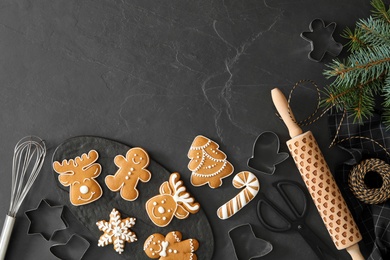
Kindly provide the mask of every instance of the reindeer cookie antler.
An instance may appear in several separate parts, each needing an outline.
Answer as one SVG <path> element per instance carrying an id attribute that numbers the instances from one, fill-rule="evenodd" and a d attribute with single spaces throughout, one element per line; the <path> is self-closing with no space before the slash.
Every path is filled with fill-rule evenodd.
<path id="1" fill-rule="evenodd" d="M 153 223 L 160 227 L 164 227 L 168 225 L 172 220 L 174 215 L 175 216 L 180 219 L 184 219 L 188 217 L 190 213 L 194 214 L 199 211 L 200 207 L 199 203 L 195 202 L 194 198 L 187 192 L 185 187 L 180 179 L 180 173 L 172 173 L 170 176 L 169 181 L 164 182 L 160 187 L 160 194 L 153 197 L 146 202 L 146 209 L 149 216 Z"/>
<path id="2" fill-rule="evenodd" d="M 89 154 L 84 153 L 81 157 L 76 157 L 75 159 L 63 160 L 61 163 L 56 160 L 53 164 L 53 169 L 60 174 L 58 177 L 59 182 L 65 187 L 70 186 L 69 196 L 70 194 L 70 201 L 73 205 L 78 206 L 87 204 L 97 200 L 102 196 L 102 190 L 100 185 L 95 179 L 101 174 L 101 165 L 96 162 L 99 156 L 97 151 L 92 150 L 87 153 Z"/>

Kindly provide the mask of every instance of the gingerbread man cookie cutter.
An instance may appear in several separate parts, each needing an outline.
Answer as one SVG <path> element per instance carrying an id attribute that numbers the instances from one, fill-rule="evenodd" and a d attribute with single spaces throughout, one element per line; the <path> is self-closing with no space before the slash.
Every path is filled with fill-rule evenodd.
<path id="1" fill-rule="evenodd" d="M 120 190 L 121 197 L 126 200 L 131 201 L 138 199 L 139 193 L 136 188 L 139 181 L 148 182 L 151 178 L 151 173 L 146 168 L 149 164 L 149 157 L 146 151 L 141 148 L 137 147 L 130 149 L 126 154 L 126 158 L 121 155 L 117 155 L 114 159 L 114 163 L 119 168 L 115 174 L 106 176 L 105 181 L 108 188 L 112 191 L 116 192 Z"/>
<path id="2" fill-rule="evenodd" d="M 97 151 L 92 150 L 87 153 L 89 154 L 84 153 L 81 157 L 77 157 L 74 159 L 64 160 L 61 162 L 57 161 L 53 162 L 53 169 L 59 174 L 58 179 L 61 184 L 66 187 L 70 185 L 69 191 L 70 201 L 74 206 L 78 206 L 87 204 L 97 200 L 102 196 L 103 191 L 99 183 L 95 179 L 101 174 L 101 165 L 96 162 L 99 156 Z"/>
<path id="3" fill-rule="evenodd" d="M 343 48 L 342 44 L 335 41 L 333 37 L 334 32 L 337 24 L 333 22 L 326 25 L 322 19 L 317 18 L 317 19 L 312 20 L 309 26 L 310 32 L 301 32 L 301 37 L 305 40 L 309 42 L 311 46 L 311 50 L 308 55 L 308 58 L 313 61 L 320 62 L 324 57 L 326 52 L 335 57 L 339 55 Z"/>

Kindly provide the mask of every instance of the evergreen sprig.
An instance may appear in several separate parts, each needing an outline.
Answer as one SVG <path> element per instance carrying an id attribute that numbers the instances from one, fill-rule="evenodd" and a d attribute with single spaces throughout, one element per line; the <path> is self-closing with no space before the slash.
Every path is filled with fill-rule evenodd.
<path id="1" fill-rule="evenodd" d="M 333 82 L 325 88 L 326 96 L 322 103 L 327 106 L 336 105 L 344 108 L 354 116 L 355 121 L 362 122 L 362 119 L 371 116 L 374 110 L 376 97 L 378 95 L 383 95 L 385 100 L 382 105 L 384 109 L 384 120 L 386 125 L 390 127 L 390 24 L 390 9 L 386 9 L 386 7 L 382 0 L 373 0 L 371 3 L 374 9 L 371 17 L 357 21 L 356 26 L 354 30 L 347 28 L 343 32 L 342 36 L 350 40 L 348 44 L 350 53 L 345 61 L 335 60 L 331 63 L 327 65 L 328 69 L 324 71 L 324 75 L 328 78 L 336 77 Z"/>

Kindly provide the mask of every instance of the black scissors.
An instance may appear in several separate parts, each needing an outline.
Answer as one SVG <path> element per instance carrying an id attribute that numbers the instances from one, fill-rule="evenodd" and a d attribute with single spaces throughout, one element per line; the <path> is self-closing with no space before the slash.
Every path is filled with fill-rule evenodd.
<path id="1" fill-rule="evenodd" d="M 329 248 L 306 224 L 304 220 L 307 214 L 309 204 L 308 201 L 308 195 L 299 183 L 292 181 L 280 181 L 273 184 L 294 216 L 294 218 L 291 218 L 277 206 L 272 203 L 263 193 L 260 193 L 260 199 L 257 206 L 257 215 L 261 223 L 269 230 L 276 232 L 285 232 L 291 230 L 298 232 L 321 260 L 325 260 L 324 252 L 335 260 L 339 258 L 333 253 L 333 249 Z M 278 216 L 288 224 L 283 227 L 275 227 L 267 222 L 262 213 L 262 207 L 264 204 L 269 206 L 274 212 Z M 297 190 L 301 192 L 304 199 L 303 210 L 298 210 L 297 208 L 288 196 L 285 190 L 285 186 L 292 186 L 297 188 Z"/>

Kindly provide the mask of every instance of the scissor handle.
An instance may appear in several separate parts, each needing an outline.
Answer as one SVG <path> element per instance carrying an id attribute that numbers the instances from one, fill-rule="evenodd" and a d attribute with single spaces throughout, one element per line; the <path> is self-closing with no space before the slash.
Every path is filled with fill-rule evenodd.
<path id="1" fill-rule="evenodd" d="M 290 181 L 279 181 L 273 184 L 278 191 L 289 208 L 294 215 L 296 219 L 296 220 L 303 219 L 307 213 L 308 205 L 309 205 L 308 200 L 309 202 L 308 194 L 306 193 L 306 189 L 301 186 L 298 182 L 292 181 L 288 180 Z M 304 200 L 303 204 L 303 208 L 302 212 L 299 212 L 298 210 L 287 194 L 284 188 L 284 186 L 292 186 L 296 188 L 300 191 Z"/>
<path id="2" fill-rule="evenodd" d="M 292 224 L 290 223 L 294 222 L 284 213 L 276 206 L 269 200 L 267 198 L 264 194 L 260 193 L 260 200 L 258 201 L 257 208 L 257 215 L 259 220 L 268 230 L 276 232 L 284 232 L 289 230 L 292 228 Z M 263 217 L 261 213 L 261 208 L 263 204 L 266 204 L 277 213 L 278 216 L 284 220 L 287 224 L 286 228 L 281 228 L 270 225 Z"/>

